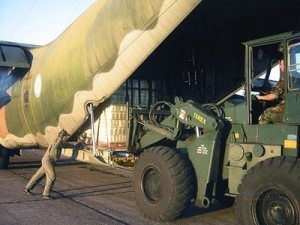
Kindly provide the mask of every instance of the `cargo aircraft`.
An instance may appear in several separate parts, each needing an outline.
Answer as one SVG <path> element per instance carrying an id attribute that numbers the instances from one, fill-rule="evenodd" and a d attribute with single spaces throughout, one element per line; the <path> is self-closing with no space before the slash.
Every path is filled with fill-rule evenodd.
<path id="1" fill-rule="evenodd" d="M 42 47 L 6 42 L 0 42 L 0 168 L 7 168 L 9 161 L 9 157 L 20 153 L 20 149 L 24 149 L 40 147 L 46 147 L 52 142 L 60 131 L 64 129 L 72 136 L 86 121 L 89 115 L 88 104 L 94 108 L 111 96 L 118 88 L 181 22 L 202 0 L 131 0 L 127 1 L 119 0 L 99 0 L 88 9 L 54 41 Z"/>

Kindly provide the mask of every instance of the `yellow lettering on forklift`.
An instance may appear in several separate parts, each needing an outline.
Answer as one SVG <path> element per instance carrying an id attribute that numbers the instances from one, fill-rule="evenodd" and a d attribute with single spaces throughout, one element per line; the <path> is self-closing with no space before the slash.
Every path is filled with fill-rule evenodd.
<path id="1" fill-rule="evenodd" d="M 284 143 L 284 148 L 296 149 L 297 147 L 297 141 L 295 140 L 285 140 Z"/>
<path id="2" fill-rule="evenodd" d="M 203 124 L 206 124 L 206 119 L 200 115 L 196 113 L 194 113 L 194 118 L 198 121 Z"/>

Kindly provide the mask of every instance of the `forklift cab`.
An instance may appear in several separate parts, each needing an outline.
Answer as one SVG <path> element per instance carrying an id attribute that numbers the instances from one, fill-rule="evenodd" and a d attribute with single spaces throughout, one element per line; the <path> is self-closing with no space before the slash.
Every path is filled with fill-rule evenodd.
<path id="1" fill-rule="evenodd" d="M 233 123 L 252 124 L 258 124 L 258 119 L 265 109 L 275 106 L 279 101 L 262 101 L 257 99 L 255 95 L 262 94 L 266 94 L 272 91 L 281 78 L 285 80 L 284 96 L 285 102 L 285 109 L 283 117 L 284 123 L 294 124 L 298 124 L 300 121 L 298 114 L 300 107 L 300 33 L 289 32 L 287 33 L 272 36 L 243 43 L 245 46 L 245 83 L 230 95 L 228 96 L 232 96 L 223 106 L 224 114 L 226 119 Z M 284 61 L 284 73 L 280 72 L 280 68 L 279 63 L 282 58 Z M 282 51 L 279 51 L 279 46 L 282 47 Z"/>

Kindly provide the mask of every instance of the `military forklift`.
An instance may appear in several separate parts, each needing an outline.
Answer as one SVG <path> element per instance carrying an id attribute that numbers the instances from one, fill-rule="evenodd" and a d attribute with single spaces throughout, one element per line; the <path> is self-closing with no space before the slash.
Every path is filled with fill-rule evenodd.
<path id="1" fill-rule="evenodd" d="M 242 43 L 245 47 L 245 80 L 239 87 L 217 102 L 208 104 L 200 104 L 191 100 L 186 101 L 176 96 L 173 103 L 163 101 L 155 103 L 150 109 L 132 109 L 130 113 L 128 144 L 129 151 L 139 156 L 134 167 L 133 185 L 137 203 L 143 215 L 150 219 L 158 221 L 168 221 L 176 219 L 181 216 L 192 201 L 198 207 L 207 208 L 216 203 L 225 202 L 227 198 L 235 199 L 235 207 L 240 224 L 247 225 L 300 224 L 300 170 L 299 147 L 300 101 L 300 33 L 294 32 L 286 33 Z M 284 96 L 285 108 L 281 121 L 268 124 L 260 124 L 258 118 L 269 105 L 265 102 L 257 99 L 256 95 L 271 92 L 280 78 L 285 80 Z M 278 62 L 280 58 L 284 58 L 285 72 L 279 77 Z M 278 52 L 278 45 L 282 46 L 282 51 Z"/>

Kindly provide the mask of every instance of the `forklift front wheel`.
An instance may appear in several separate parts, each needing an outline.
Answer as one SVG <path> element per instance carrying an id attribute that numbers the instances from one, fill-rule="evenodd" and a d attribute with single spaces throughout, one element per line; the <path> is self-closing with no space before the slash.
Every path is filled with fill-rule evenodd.
<path id="1" fill-rule="evenodd" d="M 163 146 L 157 146 L 144 151 L 140 156 L 134 168 L 133 185 L 137 203 L 144 216 L 153 220 L 162 221 L 169 221 L 178 218 L 188 206 L 194 194 L 194 180 L 192 168 L 188 159 L 174 149 Z"/>
<path id="2" fill-rule="evenodd" d="M 300 171 L 300 160 L 294 157 L 277 157 L 268 159 L 259 163 L 250 169 L 247 174 L 243 177 L 242 181 L 238 188 L 239 193 L 236 199 L 236 206 L 238 217 L 241 223 L 245 225 L 275 225 L 279 224 L 283 225 L 300 224 L 300 181 L 299 177 Z"/>

